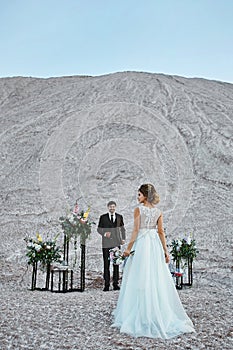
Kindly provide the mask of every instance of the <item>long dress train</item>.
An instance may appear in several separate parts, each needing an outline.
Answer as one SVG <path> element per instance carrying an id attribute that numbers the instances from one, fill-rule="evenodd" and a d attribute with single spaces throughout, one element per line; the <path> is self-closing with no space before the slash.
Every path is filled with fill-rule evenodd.
<path id="1" fill-rule="evenodd" d="M 132 250 L 135 250 L 134 255 L 129 257 L 124 268 L 122 282 L 120 292 L 116 309 L 113 311 L 114 321 L 111 327 L 116 327 L 120 328 L 120 332 L 126 333 L 136 337 L 141 336 L 156 338 L 170 338 L 186 332 L 195 332 L 192 322 L 187 315 L 181 303 L 170 272 L 168 266 L 165 261 L 164 253 L 160 239 L 156 229 L 158 219 L 162 212 L 157 208 L 149 208 L 144 206 L 140 206 L 140 229 Z"/>

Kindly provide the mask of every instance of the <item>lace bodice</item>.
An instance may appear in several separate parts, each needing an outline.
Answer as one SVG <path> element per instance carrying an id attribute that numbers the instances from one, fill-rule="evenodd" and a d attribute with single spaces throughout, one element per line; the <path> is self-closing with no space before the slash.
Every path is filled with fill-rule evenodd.
<path id="1" fill-rule="evenodd" d="M 156 228 L 158 219 L 161 214 L 161 212 L 158 208 L 154 207 L 155 208 L 149 208 L 144 206 L 140 206 L 139 208 L 140 212 L 140 229 L 145 229 L 143 228 L 150 229 L 154 229 Z"/>

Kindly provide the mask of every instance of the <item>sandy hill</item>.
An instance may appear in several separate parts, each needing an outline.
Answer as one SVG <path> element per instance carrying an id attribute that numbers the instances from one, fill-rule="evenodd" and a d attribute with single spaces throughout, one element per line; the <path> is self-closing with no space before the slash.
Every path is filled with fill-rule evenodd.
<path id="1" fill-rule="evenodd" d="M 118 204 L 118 210 L 124 213 L 126 220 L 126 225 L 131 226 L 133 208 L 136 204 L 137 187 L 146 180 L 154 183 L 161 197 L 160 206 L 164 212 L 165 224 L 168 234 L 182 234 L 192 232 L 196 237 L 204 235 L 209 239 L 221 239 L 221 245 L 230 236 L 232 211 L 232 148 L 233 85 L 221 82 L 145 73 L 125 72 L 96 77 L 82 77 L 78 76 L 44 79 L 15 77 L 0 79 L 1 171 L 1 228 L 10 235 L 9 240 L 15 236 L 15 230 L 34 230 L 49 218 L 57 218 L 78 199 L 81 206 L 85 207 L 90 204 L 95 218 L 106 209 L 106 202 L 110 199 L 115 199 Z"/>
<path id="2" fill-rule="evenodd" d="M 134 72 L 123 72 L 98 77 L 76 76 L 44 79 L 18 77 L 0 79 L 0 129 L 1 183 L 0 260 L 5 272 L 1 277 L 4 283 L 13 280 L 16 264 L 20 267 L 25 263 L 23 238 L 27 234 L 35 235 L 35 231 L 56 233 L 59 229 L 58 218 L 77 200 L 84 210 L 91 204 L 91 218 L 97 222 L 99 215 L 105 211 L 108 200 L 113 199 L 117 201 L 118 211 L 123 213 L 129 236 L 132 225 L 132 213 L 136 204 L 137 188 L 144 182 L 152 182 L 159 192 L 161 199 L 159 206 L 163 210 L 166 232 L 169 239 L 192 233 L 196 240 L 200 252 L 196 264 L 196 280 L 200 289 L 195 291 L 195 285 L 192 291 L 196 304 L 199 299 L 208 315 L 213 311 L 204 301 L 209 297 L 214 304 L 217 300 L 216 293 L 221 293 L 221 307 L 217 319 L 211 316 L 208 323 L 200 308 L 194 315 L 196 325 L 200 327 L 195 349 L 200 349 L 202 343 L 210 349 L 214 342 L 208 344 L 208 335 L 218 339 L 216 348 L 224 348 L 220 338 L 229 332 L 227 310 L 232 279 L 229 272 L 232 265 L 230 247 L 232 236 L 232 186 L 233 182 L 232 153 L 233 84 L 196 78 L 191 79 L 175 76 Z M 102 264 L 100 253 L 100 238 L 94 229 L 88 250 L 92 270 L 101 271 Z M 212 327 L 221 327 L 214 332 L 221 335 L 215 337 L 211 332 Z M 107 350 L 107 339 L 102 345 Z"/>

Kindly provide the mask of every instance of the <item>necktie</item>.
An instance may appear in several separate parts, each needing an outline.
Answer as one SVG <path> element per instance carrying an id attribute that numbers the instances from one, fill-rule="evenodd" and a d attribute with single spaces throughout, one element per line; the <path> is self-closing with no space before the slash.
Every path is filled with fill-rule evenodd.
<path id="1" fill-rule="evenodd" d="M 114 222 L 113 219 L 113 215 L 111 215 L 111 222 L 113 223 Z"/>

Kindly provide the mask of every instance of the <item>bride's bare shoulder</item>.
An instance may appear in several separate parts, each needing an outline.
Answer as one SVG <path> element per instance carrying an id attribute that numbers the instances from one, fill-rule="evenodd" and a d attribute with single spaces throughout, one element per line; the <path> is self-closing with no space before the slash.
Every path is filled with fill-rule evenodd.
<path id="1" fill-rule="evenodd" d="M 140 215 L 140 211 L 139 207 L 136 207 L 134 210 L 134 215 L 136 216 Z"/>

